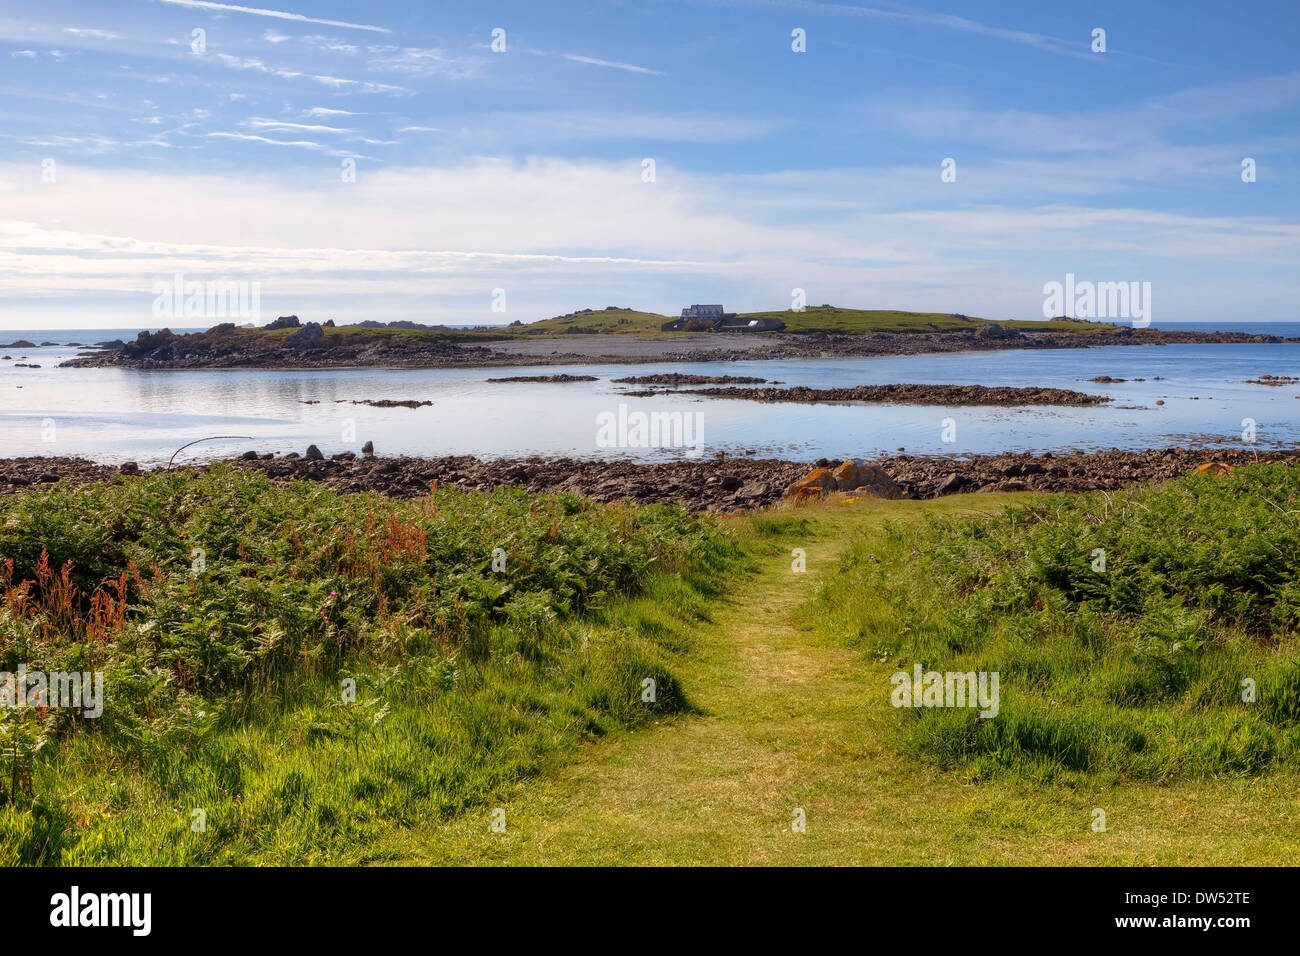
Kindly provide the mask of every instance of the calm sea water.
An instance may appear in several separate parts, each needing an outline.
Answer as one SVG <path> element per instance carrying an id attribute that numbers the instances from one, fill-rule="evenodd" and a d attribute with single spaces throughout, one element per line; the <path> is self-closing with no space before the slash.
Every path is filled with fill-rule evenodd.
<path id="1" fill-rule="evenodd" d="M 1300 385 L 1269 387 L 1244 383 L 1262 374 L 1300 376 L 1300 344 L 1112 347 L 1080 350 L 1009 351 L 849 359 L 528 368 L 501 370 L 143 371 L 55 368 L 78 350 L 69 346 L 0 351 L 12 358 L 0 364 L 0 455 L 79 455 L 106 462 L 164 463 L 179 446 L 211 435 L 249 436 L 204 444 L 183 453 L 180 460 L 228 456 L 248 449 L 285 454 L 315 442 L 327 455 L 373 441 L 379 454 L 512 456 L 532 454 L 586 456 L 617 454 L 648 460 L 680 456 L 683 451 L 598 448 L 596 418 L 625 402 L 630 411 L 702 412 L 704 451 L 798 458 L 894 453 L 939 454 L 1151 447 L 1171 445 L 1242 446 L 1243 419 L 1254 420 L 1259 448 L 1290 447 L 1300 442 Z M 818 387 L 905 382 L 1063 387 L 1112 396 L 1113 403 L 1095 408 L 952 408 L 899 405 L 772 405 L 678 395 L 630 398 L 610 378 L 662 371 L 747 375 Z M 136 330 L 99 330 L 91 332 L 2 332 L 0 341 L 89 341 L 133 337 Z M 597 382 L 566 384 L 491 384 L 488 377 L 560 373 L 596 375 Z M 433 401 L 427 407 L 378 409 L 349 401 L 384 399 Z M 1236 328 L 1300 335 L 1300 323 L 1280 323 Z M 942 442 L 942 421 L 955 420 L 956 442 Z M 1123 384 L 1097 385 L 1088 380 L 1101 374 L 1129 380 Z M 39 369 L 13 367 L 19 361 L 41 364 Z"/>

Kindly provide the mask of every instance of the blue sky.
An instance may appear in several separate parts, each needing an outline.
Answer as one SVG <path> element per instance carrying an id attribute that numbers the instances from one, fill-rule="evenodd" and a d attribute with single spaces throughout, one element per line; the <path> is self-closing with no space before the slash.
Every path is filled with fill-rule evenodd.
<path id="1" fill-rule="evenodd" d="M 146 326 L 159 280 L 258 282 L 264 316 L 501 323 L 614 304 L 670 313 L 699 300 L 743 310 L 788 307 L 796 287 L 814 304 L 961 312 L 999 318 L 1041 318 L 1044 283 L 1065 278 L 1152 282 L 1152 320 L 1298 320 L 1300 247 L 1300 7 L 1292 0 L 1233 3 L 821 3 L 775 0 L 508 3 L 290 2 L 258 7 L 182 0 L 0 4 L 0 328 Z M 806 53 L 792 51 L 792 30 L 806 31 Z M 1106 52 L 1092 52 L 1094 28 L 1106 30 Z M 1242 182 L 1241 162 L 1255 160 L 1256 182 Z M 494 289 L 505 289 L 505 313 L 491 311 Z M 955 161 L 956 181 L 940 179 L 946 158 Z M 504 30 L 505 52 L 491 49 L 495 29 Z"/>

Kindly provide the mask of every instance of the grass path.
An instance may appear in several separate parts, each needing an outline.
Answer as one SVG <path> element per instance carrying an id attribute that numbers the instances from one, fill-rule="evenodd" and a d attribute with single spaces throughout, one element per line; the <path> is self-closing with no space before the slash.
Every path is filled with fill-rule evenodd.
<path id="1" fill-rule="evenodd" d="M 405 831 L 381 854 L 410 864 L 998 864 L 1002 863 L 1197 864 L 1295 863 L 1300 860 L 1300 784 L 1282 776 L 1158 786 L 1101 782 L 1092 790 L 1011 782 L 974 785 L 900 757 L 889 746 L 888 668 L 797 626 L 794 614 L 858 533 L 868 533 L 886 517 L 904 517 L 928 510 L 996 508 L 1006 496 L 961 496 L 932 502 L 866 502 L 816 512 L 818 531 L 763 562 L 757 576 L 739 584 L 697 636 L 697 645 L 676 670 L 698 713 L 584 746 L 577 760 L 497 801 L 506 814 L 506 831 L 491 833 L 486 809 L 424 831 Z M 792 573 L 789 548 L 807 550 L 807 573 Z M 1090 831 L 1092 807 L 1106 809 L 1108 833 Z M 791 830 L 796 807 L 806 814 L 806 833 Z"/>

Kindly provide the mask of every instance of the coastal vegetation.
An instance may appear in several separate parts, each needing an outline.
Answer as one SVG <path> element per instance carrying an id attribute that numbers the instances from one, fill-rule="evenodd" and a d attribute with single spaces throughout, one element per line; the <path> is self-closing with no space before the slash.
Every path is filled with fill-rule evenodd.
<path id="1" fill-rule="evenodd" d="M 471 494 L 437 487 L 402 501 L 221 466 L 74 485 L 61 483 L 0 498 L 0 670 L 103 672 L 103 714 L 39 706 L 0 709 L 0 858 L 9 864 L 198 864 L 436 862 L 1022 862 L 1282 859 L 1293 844 L 1273 832 L 1299 806 L 1293 780 L 1300 734 L 1298 473 L 1282 465 L 1252 466 L 1105 493 L 953 495 L 927 501 L 856 498 L 721 517 L 506 488 Z M 928 671 L 998 671 L 1002 696 L 996 719 L 966 709 L 890 707 L 890 676 L 919 664 Z M 1087 826 L 1092 807 L 1109 806 L 1120 822 L 1107 843 Z M 809 833 L 791 837 L 790 807 L 807 809 Z M 1214 822 L 1188 831 L 1165 824 L 1193 812 Z"/>
<path id="2" fill-rule="evenodd" d="M 103 673 L 102 715 L 45 706 L 0 709 L 0 859 L 6 864 L 289 863 L 358 861 L 378 830 L 442 819 L 481 803 L 501 787 L 554 764 L 580 741 L 688 708 L 670 665 L 739 553 L 714 523 L 673 507 L 602 505 L 567 494 L 535 495 L 505 488 L 486 495 L 439 490 L 404 503 L 373 494 L 340 495 L 311 482 L 276 488 L 263 475 L 217 466 L 206 473 L 167 472 L 78 487 L 53 486 L 0 500 L 0 671 Z"/>
<path id="3" fill-rule="evenodd" d="M 901 708 L 894 723 L 894 738 L 901 751 L 972 780 L 1008 773 L 1032 780 L 1095 774 L 1154 781 L 1221 774 L 1253 775 L 1275 766 L 1293 768 L 1300 757 L 1300 508 L 1300 472 L 1285 466 L 1258 466 L 1224 474 L 1194 474 L 1160 485 L 1047 499 L 993 516 L 895 524 L 855 546 L 808 612 L 818 628 L 901 670 L 1000 673 L 1001 707 L 996 719 L 983 721 L 969 708 Z"/>

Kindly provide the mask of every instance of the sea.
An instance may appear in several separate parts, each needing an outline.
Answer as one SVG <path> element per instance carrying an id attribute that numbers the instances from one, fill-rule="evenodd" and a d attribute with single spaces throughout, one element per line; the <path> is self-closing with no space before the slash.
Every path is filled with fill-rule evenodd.
<path id="1" fill-rule="evenodd" d="M 1131 346 L 798 360 L 555 366 L 481 369 L 202 370 L 162 371 L 58 368 L 84 345 L 114 339 L 132 340 L 141 329 L 0 330 L 0 343 L 30 340 L 37 348 L 0 348 L 0 457 L 37 455 L 80 456 L 106 463 L 137 462 L 144 466 L 228 457 L 247 451 L 284 454 L 315 444 L 327 455 L 359 448 L 369 440 L 380 455 L 514 457 L 524 456 L 625 457 L 645 461 L 724 454 L 804 460 L 905 453 L 957 456 L 1005 451 L 1059 452 L 1175 446 L 1277 449 L 1300 445 L 1300 381 L 1274 385 L 1253 384 L 1265 375 L 1300 379 L 1300 343 Z M 679 395 L 631 396 L 611 379 L 658 372 L 751 375 L 788 385 L 823 387 L 894 383 L 970 384 L 1067 388 L 1111 397 L 1111 403 L 1091 407 L 945 407 L 896 404 L 770 404 Z M 689 426 L 688 441 L 641 448 L 636 435 L 620 432 L 613 446 L 604 422 L 655 413 L 679 413 Z M 1300 322 L 1160 323 L 1159 328 L 1300 336 Z M 487 382 L 490 377 L 558 374 L 593 375 L 597 381 L 559 384 Z M 383 400 L 431 402 L 416 408 L 378 408 L 356 402 Z M 1123 382 L 1093 383 L 1101 375 Z"/>

